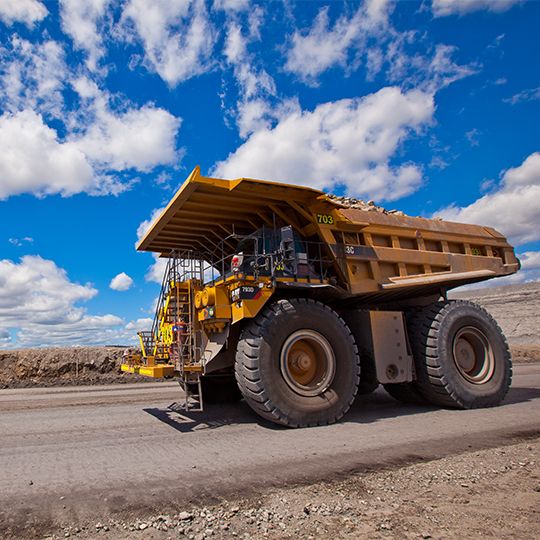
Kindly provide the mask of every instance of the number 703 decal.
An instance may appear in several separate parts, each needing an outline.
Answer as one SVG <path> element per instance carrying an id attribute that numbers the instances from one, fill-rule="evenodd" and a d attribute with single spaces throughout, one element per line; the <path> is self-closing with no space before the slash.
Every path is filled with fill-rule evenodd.
<path id="1" fill-rule="evenodd" d="M 317 219 L 317 223 L 324 224 L 330 224 L 328 225 L 334 224 L 334 219 L 332 215 L 326 214 L 318 214 L 316 215 Z"/>

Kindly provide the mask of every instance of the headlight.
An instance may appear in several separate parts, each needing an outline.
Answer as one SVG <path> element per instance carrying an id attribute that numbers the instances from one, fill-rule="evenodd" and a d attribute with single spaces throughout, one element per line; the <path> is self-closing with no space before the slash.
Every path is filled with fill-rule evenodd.
<path id="1" fill-rule="evenodd" d="M 215 304 L 215 288 L 211 287 L 206 287 L 202 292 L 202 304 L 204 307 L 209 306 L 211 306 Z"/>

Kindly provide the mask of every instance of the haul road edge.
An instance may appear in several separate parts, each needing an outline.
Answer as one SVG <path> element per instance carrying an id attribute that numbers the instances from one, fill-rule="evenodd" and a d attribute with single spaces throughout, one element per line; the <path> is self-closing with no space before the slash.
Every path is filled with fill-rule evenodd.
<path id="1" fill-rule="evenodd" d="M 121 370 L 153 377 L 176 377 L 185 391 L 185 408 L 202 411 L 203 401 L 222 402 L 244 398 L 254 411 L 270 421 L 293 427 L 322 425 L 336 422 L 346 413 L 357 394 L 371 392 L 380 384 L 395 398 L 405 402 L 427 402 L 446 407 L 466 408 L 496 406 L 504 397 L 511 383 L 511 360 L 507 342 L 495 320 L 485 310 L 472 302 L 447 300 L 447 291 L 458 286 L 516 273 L 520 264 L 504 236 L 491 228 L 354 208 L 315 189 L 244 178 L 229 180 L 204 177 L 197 166 L 142 239 L 137 250 L 155 252 L 168 259 L 152 329 L 139 334 L 142 354 L 127 354 Z"/>

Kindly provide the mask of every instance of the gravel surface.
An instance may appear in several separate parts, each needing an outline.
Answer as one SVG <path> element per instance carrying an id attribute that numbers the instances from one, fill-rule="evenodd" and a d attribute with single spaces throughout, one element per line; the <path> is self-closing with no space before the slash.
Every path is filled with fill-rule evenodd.
<path id="1" fill-rule="evenodd" d="M 170 514 L 142 515 L 134 519 L 89 523 L 63 527 L 47 538 L 56 539 L 67 537 L 117 539 L 249 539 L 390 538 L 433 539 L 446 538 L 538 538 L 540 534 L 540 439 L 533 439 L 525 442 L 379 471 L 353 473 L 346 479 L 301 486 L 269 490 L 262 496 L 235 499 L 210 506 L 185 506 Z"/>

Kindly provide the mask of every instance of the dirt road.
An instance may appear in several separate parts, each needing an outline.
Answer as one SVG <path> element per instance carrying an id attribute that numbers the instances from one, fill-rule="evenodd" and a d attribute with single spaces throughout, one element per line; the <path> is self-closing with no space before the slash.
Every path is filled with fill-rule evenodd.
<path id="1" fill-rule="evenodd" d="M 8 390 L 0 391 L 0 461 L 3 473 L 0 477 L 0 529 L 30 536 L 66 523 L 82 522 L 112 516 L 136 516 L 142 511 L 162 513 L 179 505 L 218 500 L 222 497 L 244 495 L 261 487 L 310 482 L 353 471 L 418 461 L 507 443 L 515 437 L 539 435 L 540 431 L 540 364 L 516 365 L 513 386 L 503 406 L 486 410 L 456 411 L 400 405 L 381 391 L 357 400 L 344 422 L 331 426 L 301 430 L 288 430 L 261 421 L 244 403 L 223 407 L 208 407 L 206 412 L 184 414 L 174 411 L 174 401 L 180 398 L 178 386 L 173 383 L 96 387 Z"/>

